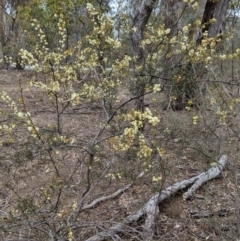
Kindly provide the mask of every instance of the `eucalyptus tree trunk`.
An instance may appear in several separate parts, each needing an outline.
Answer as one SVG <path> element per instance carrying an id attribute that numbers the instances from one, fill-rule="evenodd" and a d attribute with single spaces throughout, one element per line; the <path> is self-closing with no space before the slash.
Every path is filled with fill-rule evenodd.
<path id="1" fill-rule="evenodd" d="M 204 36 L 203 34 L 207 31 L 208 33 L 207 37 L 212 38 L 216 37 L 223 32 L 223 24 L 225 20 L 227 12 L 228 5 L 230 1 L 231 0 L 207 0 L 205 5 L 201 23 L 203 27 L 200 33 L 197 37 L 196 42 L 197 45 L 201 43 Z M 200 75 L 203 76 L 206 71 L 206 70 L 203 63 L 198 63 L 195 65 L 195 69 L 201 70 L 200 71 Z M 196 90 L 193 88 L 196 88 L 198 83 L 194 83 L 189 87 L 193 89 L 188 90 L 192 96 L 196 97 Z M 191 65 L 191 63 L 189 63 L 189 68 Z M 213 19 L 216 21 L 211 21 Z M 193 68 L 192 71 L 193 73 Z"/>
<path id="2" fill-rule="evenodd" d="M 1 47 L 0 52 L 0 57 L 3 57 L 3 52 L 4 52 L 3 48 L 5 47 L 7 40 L 7 36 L 6 19 L 6 15 L 5 10 L 6 0 L 0 0 L 0 42 L 1 40 L 0 47 Z"/>
<path id="3" fill-rule="evenodd" d="M 134 87 L 133 94 L 137 97 L 135 102 L 135 106 L 137 110 L 145 111 L 144 110 L 144 94 L 145 92 L 146 80 L 140 76 L 144 75 L 143 74 L 144 69 L 145 61 L 144 49 L 141 46 L 141 41 L 143 40 L 144 36 L 144 32 L 146 28 L 146 26 L 151 15 L 153 9 L 157 0 L 142 0 L 141 4 L 134 18 L 133 22 L 133 26 L 132 26 L 134 30 L 131 36 L 133 51 L 135 58 L 136 56 L 135 74 L 136 80 L 134 80 Z"/>
<path id="4" fill-rule="evenodd" d="M 222 26 L 226 16 L 228 4 L 229 4 L 230 0 L 218 0 L 220 1 L 207 0 L 202 20 L 202 25 L 203 23 L 205 27 L 202 30 L 203 32 L 208 31 L 208 37 L 214 37 L 216 36 L 223 31 L 223 30 Z M 209 20 L 211 19 L 215 19 L 216 21 L 212 23 L 209 24 Z"/>
<path id="5" fill-rule="evenodd" d="M 2 53 L 1 53 L 3 56 L 12 57 L 13 61 L 17 62 L 16 63 L 16 68 L 18 69 L 22 69 L 23 67 L 20 62 L 22 61 L 18 58 L 17 54 L 19 50 L 24 44 L 24 35 L 23 31 L 21 27 L 21 22 L 17 21 L 18 15 L 18 7 L 22 5 L 26 4 L 30 1 L 28 0 L 20 0 L 16 1 L 12 0 L 0 0 L 0 39 L 1 43 L 0 44 Z M 7 60 L 6 59 L 5 63 L 8 67 L 9 64 Z"/>
<path id="6" fill-rule="evenodd" d="M 172 79 L 171 77 L 175 72 L 180 73 L 182 77 L 181 82 L 176 84 L 173 82 L 172 84 L 175 91 L 174 96 L 177 98 L 172 103 L 171 107 L 175 110 L 179 110 L 184 109 L 187 105 L 189 99 L 193 100 L 196 105 L 200 104 L 201 102 L 198 97 L 197 91 L 201 89 L 198 85 L 197 79 L 202 79 L 204 74 L 207 73 L 203 63 L 198 63 L 194 64 L 190 62 L 184 65 L 177 61 L 182 57 L 173 55 L 166 59 L 165 64 L 171 67 L 170 71 L 164 73 L 165 82 Z M 203 8 L 202 20 L 201 22 L 203 27 L 199 33 L 200 34 L 196 34 L 196 38 L 189 36 L 189 41 L 195 41 L 197 45 L 201 44 L 202 40 L 205 36 L 203 35 L 207 30 L 208 34 L 207 37 L 217 37 L 223 30 L 222 26 L 226 16 L 228 4 L 231 0 L 207 0 L 202 8 Z M 176 35 L 179 28 L 182 27 L 180 23 L 181 17 L 185 7 L 181 3 L 179 0 L 174 1 L 170 1 L 164 0 L 162 3 L 165 9 L 164 17 L 165 27 L 167 28 L 171 28 L 172 30 L 170 34 L 172 37 Z M 215 19 L 215 21 L 211 21 L 211 19 Z M 175 64 L 176 68 L 173 68 Z M 184 21 L 185 16 L 183 16 Z"/>

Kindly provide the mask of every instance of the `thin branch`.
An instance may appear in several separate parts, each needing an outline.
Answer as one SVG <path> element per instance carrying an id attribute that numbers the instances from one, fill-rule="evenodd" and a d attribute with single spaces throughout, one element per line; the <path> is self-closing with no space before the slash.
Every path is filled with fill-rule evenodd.
<path id="1" fill-rule="evenodd" d="M 128 189 L 133 185 L 131 184 L 129 184 L 124 187 L 119 189 L 115 192 L 114 193 L 107 196 L 104 196 L 93 201 L 93 202 L 82 207 L 82 210 L 86 210 L 92 208 L 101 202 L 106 201 L 113 198 L 117 197 L 118 195 L 122 193 Z"/>

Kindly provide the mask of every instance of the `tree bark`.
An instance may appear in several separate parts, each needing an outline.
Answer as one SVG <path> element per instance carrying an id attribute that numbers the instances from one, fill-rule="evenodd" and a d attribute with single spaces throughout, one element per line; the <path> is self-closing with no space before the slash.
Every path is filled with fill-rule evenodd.
<path id="1" fill-rule="evenodd" d="M 204 25 L 202 32 L 208 31 L 208 37 L 214 37 L 218 35 L 218 34 L 222 32 L 222 26 L 225 19 L 226 14 L 228 5 L 230 1 L 231 0 L 221 0 L 215 1 L 211 0 L 207 0 L 202 20 L 202 25 Z M 212 23 L 210 23 L 211 18 L 212 19 L 215 19 L 216 21 Z"/>
<path id="2" fill-rule="evenodd" d="M 144 68 L 145 61 L 144 50 L 141 46 L 141 42 L 143 39 L 145 29 L 152 12 L 153 9 L 157 0 L 143 0 L 134 18 L 133 22 L 133 26 L 132 26 L 134 30 L 131 37 L 134 56 L 136 57 L 136 67 L 142 69 Z M 144 96 L 145 88 L 146 84 L 144 80 L 140 78 L 142 70 L 138 71 L 138 69 L 135 73 L 136 77 L 136 80 L 134 84 L 134 91 L 133 91 L 135 96 L 139 96 L 140 97 L 136 99 L 135 104 L 136 109 L 139 110 L 144 111 Z"/>
<path id="3" fill-rule="evenodd" d="M 0 42 L 1 40 L 0 46 L 1 48 L 0 57 L 3 57 L 3 52 L 4 52 L 3 48 L 5 47 L 7 40 L 7 36 L 6 19 L 5 8 L 6 0 L 1 0 L 0 3 L 0 19 L 1 17 L 0 22 L 1 20 L 0 25 L 0 37 L 1 35 Z"/>
<path id="4" fill-rule="evenodd" d="M 5 10 L 6 0 L 1 0 L 0 5 L 0 11 L 1 15 L 0 13 L 1 19 L 1 35 L 4 42 L 6 42 L 7 38 L 6 21 L 6 15 Z"/>

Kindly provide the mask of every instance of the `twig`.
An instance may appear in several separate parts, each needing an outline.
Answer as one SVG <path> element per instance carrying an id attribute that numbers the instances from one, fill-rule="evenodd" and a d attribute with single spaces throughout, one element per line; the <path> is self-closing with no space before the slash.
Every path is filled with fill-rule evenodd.
<path id="1" fill-rule="evenodd" d="M 133 185 L 131 184 L 129 184 L 124 187 L 118 190 L 112 194 L 109 194 L 111 195 L 101 197 L 95 200 L 91 203 L 82 207 L 82 210 L 84 210 L 92 208 L 98 204 L 98 203 L 111 199 L 116 197 L 120 194 L 128 189 Z"/>

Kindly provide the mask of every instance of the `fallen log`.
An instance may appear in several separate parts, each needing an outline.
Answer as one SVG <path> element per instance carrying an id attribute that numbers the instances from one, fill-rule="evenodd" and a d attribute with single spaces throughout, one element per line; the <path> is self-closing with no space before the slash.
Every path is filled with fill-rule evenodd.
<path id="1" fill-rule="evenodd" d="M 107 230 L 101 232 L 94 236 L 90 237 L 87 241 L 101 241 L 105 239 L 105 237 L 114 237 L 118 233 L 123 233 L 127 228 L 127 226 L 134 222 L 136 222 L 143 217 L 145 220 L 143 227 L 144 240 L 152 240 L 155 231 L 154 226 L 155 228 L 155 217 L 159 214 L 159 210 L 158 206 L 160 202 L 161 202 L 175 193 L 180 190 L 186 188 L 191 184 L 193 184 L 183 195 L 184 200 L 188 200 L 189 198 L 193 198 L 196 190 L 204 183 L 219 176 L 226 165 L 227 161 L 227 155 L 222 155 L 214 167 L 211 168 L 207 171 L 198 175 L 187 180 L 183 180 L 176 183 L 162 191 L 153 195 L 145 205 L 135 213 L 128 216 L 120 223 L 114 225 Z"/>

